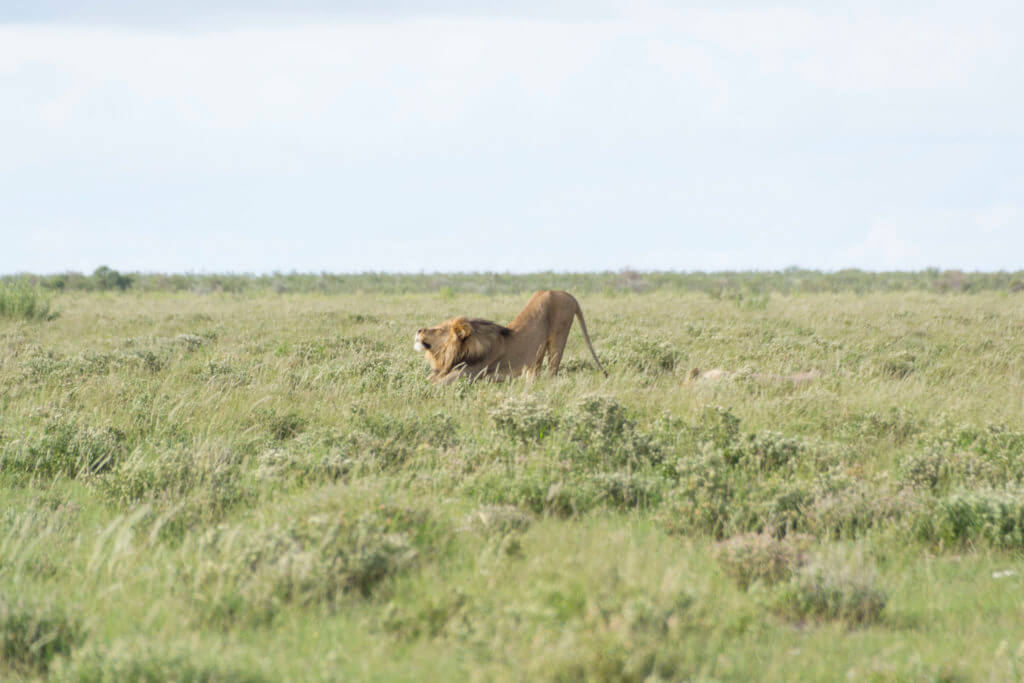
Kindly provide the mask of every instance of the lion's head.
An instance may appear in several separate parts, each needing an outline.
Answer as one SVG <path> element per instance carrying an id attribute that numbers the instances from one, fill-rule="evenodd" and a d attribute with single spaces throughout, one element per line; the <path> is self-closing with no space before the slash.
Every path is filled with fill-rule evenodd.
<path id="1" fill-rule="evenodd" d="M 512 333 L 509 328 L 487 320 L 471 319 L 461 316 L 447 321 L 437 326 L 417 330 L 414 339 L 414 350 L 422 352 L 435 373 L 447 373 L 460 364 L 470 364 L 488 357 L 498 340 Z"/>

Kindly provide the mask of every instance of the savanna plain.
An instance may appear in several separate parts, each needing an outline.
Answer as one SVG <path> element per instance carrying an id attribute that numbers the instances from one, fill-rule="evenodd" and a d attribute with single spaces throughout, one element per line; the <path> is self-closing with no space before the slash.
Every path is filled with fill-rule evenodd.
<path id="1" fill-rule="evenodd" d="M 104 272 L 70 282 L 2 282 L 0 329 L 0 678 L 11 680 L 124 681 L 429 680 L 1020 680 L 1024 675 L 1024 294 L 1016 286 L 971 288 L 936 272 L 917 281 L 810 291 L 796 287 L 732 287 L 724 275 L 703 290 L 628 273 L 599 282 L 533 277 L 481 288 L 472 276 L 408 289 L 370 275 L 320 289 L 264 280 L 242 287 L 113 281 Z M 412 342 L 414 330 L 462 314 L 509 322 L 535 288 L 569 288 L 579 299 L 607 380 L 591 363 L 575 325 L 558 377 L 435 386 Z"/>

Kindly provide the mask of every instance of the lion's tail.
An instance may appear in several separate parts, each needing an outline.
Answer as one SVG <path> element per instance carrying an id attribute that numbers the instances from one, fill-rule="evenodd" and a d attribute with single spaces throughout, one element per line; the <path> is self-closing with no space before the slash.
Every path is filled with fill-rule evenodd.
<path id="1" fill-rule="evenodd" d="M 578 319 L 582 331 L 587 345 L 597 366 L 602 372 L 607 379 L 608 374 L 601 364 L 593 347 L 589 335 L 584 319 L 581 308 L 577 300 L 570 294 L 569 296 L 572 300 L 575 306 L 575 314 Z"/>

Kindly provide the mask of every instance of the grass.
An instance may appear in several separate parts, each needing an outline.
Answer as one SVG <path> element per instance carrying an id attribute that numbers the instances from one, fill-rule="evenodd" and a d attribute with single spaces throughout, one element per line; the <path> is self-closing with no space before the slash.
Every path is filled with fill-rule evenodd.
<path id="1" fill-rule="evenodd" d="M 51 313 L 49 297 L 38 287 L 21 280 L 0 281 L 0 319 L 29 320 L 47 320 L 55 315 Z"/>
<path id="2" fill-rule="evenodd" d="M 410 341 L 413 330 L 462 312 L 507 322 L 527 299 L 522 293 L 472 293 L 474 279 L 446 276 L 447 286 L 415 295 L 367 285 L 361 294 L 149 291 L 146 276 L 92 291 L 55 288 L 60 318 L 0 320 L 0 678 L 72 680 L 690 680 L 1010 680 L 1024 675 L 1024 643 L 1017 634 L 1024 540 L 1024 295 L 1010 291 L 923 290 L 764 294 L 755 300 L 653 286 L 594 292 L 580 297 L 597 351 L 612 376 L 607 380 L 591 367 L 578 332 L 572 332 L 559 378 L 433 387 Z M 690 379 L 693 368 L 729 370 L 717 379 Z M 786 379 L 809 369 L 818 372 L 809 382 Z"/>

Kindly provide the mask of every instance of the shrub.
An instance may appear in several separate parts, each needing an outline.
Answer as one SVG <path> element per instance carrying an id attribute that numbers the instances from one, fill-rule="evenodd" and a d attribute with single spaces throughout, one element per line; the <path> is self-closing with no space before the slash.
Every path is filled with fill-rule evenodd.
<path id="1" fill-rule="evenodd" d="M 747 508 L 750 512 L 747 518 L 741 517 L 741 511 L 735 513 L 734 527 L 759 531 L 770 528 L 781 537 L 793 531 L 803 530 L 806 526 L 806 513 L 813 503 L 815 495 L 813 484 L 804 480 L 788 479 L 774 480 L 752 488 L 748 494 Z"/>
<path id="2" fill-rule="evenodd" d="M 758 472 L 769 472 L 783 467 L 792 462 L 796 463 L 804 457 L 806 449 L 801 441 L 785 437 L 779 433 L 769 431 L 757 434 L 748 434 L 741 438 L 734 438 L 726 447 L 724 453 L 727 464 L 737 466 Z"/>
<path id="3" fill-rule="evenodd" d="M 481 503 L 518 506 L 535 514 L 559 517 L 571 517 L 593 509 L 598 503 L 598 495 L 591 483 L 578 475 L 568 475 L 564 472 L 545 469 L 521 469 L 512 472 L 498 471 L 486 472 L 468 481 L 465 486 L 468 493 Z"/>
<path id="4" fill-rule="evenodd" d="M 42 477 L 48 479 L 61 475 L 69 477 L 94 474 L 109 470 L 118 462 L 125 452 L 125 434 L 120 430 L 109 425 L 99 426 L 80 424 L 77 420 L 63 414 L 58 414 L 44 421 L 40 434 L 5 443 L 0 451 L 0 472 Z"/>
<path id="5" fill-rule="evenodd" d="M 549 408 L 540 404 L 531 394 L 519 397 L 509 397 L 490 412 L 490 417 L 498 429 L 522 441 L 538 441 L 551 434 L 560 421 L 556 413 Z"/>
<path id="6" fill-rule="evenodd" d="M 788 582 L 781 584 L 774 595 L 773 606 L 776 612 L 790 619 L 801 621 L 806 619 L 839 620 L 858 625 L 870 624 L 878 621 L 887 603 L 887 593 L 878 587 L 874 572 L 868 568 L 838 561 L 824 562 L 820 561 L 801 567 Z"/>
<path id="7" fill-rule="evenodd" d="M 734 537 L 716 544 L 713 555 L 727 573 L 744 589 L 757 580 L 767 583 L 776 583 L 790 578 L 794 572 L 804 565 L 807 559 L 806 552 L 814 538 L 806 535 L 791 534 L 781 539 L 776 536 L 772 528 L 760 533 L 749 533 Z"/>
<path id="8" fill-rule="evenodd" d="M 260 480 L 279 481 L 291 480 L 301 486 L 336 481 L 345 477 L 359 467 L 359 463 L 355 458 L 335 449 L 323 454 L 307 450 L 299 451 L 272 449 L 257 455 L 255 477 Z"/>
<path id="9" fill-rule="evenodd" d="M 886 411 L 870 411 L 858 415 L 844 424 L 842 430 L 848 438 L 860 440 L 869 439 L 890 438 L 901 444 L 920 432 L 923 428 L 922 422 L 903 407 L 893 407 Z"/>
<path id="10" fill-rule="evenodd" d="M 105 266 L 100 266 L 92 273 L 92 278 L 95 288 L 101 290 L 117 290 L 124 291 L 133 284 L 133 277 L 129 275 L 124 275 L 117 271 Z"/>
<path id="11" fill-rule="evenodd" d="M 702 411 L 698 419 L 695 434 L 697 441 L 709 441 L 715 446 L 723 449 L 728 447 L 738 438 L 740 431 L 740 419 L 728 408 L 720 406 L 709 406 Z"/>
<path id="12" fill-rule="evenodd" d="M 186 530 L 199 524 L 219 521 L 228 512 L 243 503 L 255 499 L 256 491 L 238 457 L 229 451 L 191 451 L 178 448 L 160 452 L 156 454 L 139 452 L 119 463 L 117 467 L 98 481 L 98 488 L 111 503 L 124 508 L 141 501 L 153 506 L 147 521 L 159 524 L 159 536 L 166 539 L 180 538 Z"/>
<path id="13" fill-rule="evenodd" d="M 33 603 L 22 599 L 13 601 L 0 596 L 0 664 L 24 675 L 45 673 L 53 657 L 67 654 L 84 638 L 84 630 L 78 621 L 71 618 L 66 611 L 52 604 Z"/>
<path id="14" fill-rule="evenodd" d="M 1019 490 L 1007 491 L 983 491 L 958 492 L 938 501 L 932 513 L 933 518 L 920 520 L 919 530 L 925 539 L 959 543 L 983 541 L 1000 548 L 1017 550 L 1024 549 L 1024 492 Z"/>
<path id="15" fill-rule="evenodd" d="M 587 395 L 582 397 L 564 419 L 570 441 L 579 446 L 585 459 L 605 466 L 636 466 L 660 461 L 661 455 L 655 441 L 647 434 L 639 431 L 624 407 L 615 398 L 598 395 Z"/>
<path id="16" fill-rule="evenodd" d="M 435 595 L 430 594 L 421 602 L 407 603 L 389 602 L 385 608 L 381 622 L 383 627 L 388 633 L 405 640 L 411 640 L 421 637 L 435 638 L 443 634 L 451 621 L 466 609 L 467 599 L 464 594 L 457 590 L 449 594 Z"/>
<path id="17" fill-rule="evenodd" d="M 614 590 L 583 592 L 579 586 L 552 586 L 535 596 L 534 610 L 546 615 L 557 627 L 557 634 L 546 640 L 538 640 L 527 678 L 533 680 L 577 681 L 622 681 L 679 680 L 693 677 L 677 643 L 694 624 L 695 599 L 685 591 L 659 590 L 619 583 Z"/>
<path id="18" fill-rule="evenodd" d="M 670 373 L 685 366 L 686 360 L 685 354 L 668 342 L 664 341 L 657 342 L 646 338 L 638 338 L 631 341 L 625 354 L 625 359 L 628 365 L 640 373 L 649 374 Z"/>
<path id="19" fill-rule="evenodd" d="M 50 311 L 50 300 L 40 289 L 20 280 L 0 282 L 0 319 L 41 320 L 49 320 L 54 317 Z"/>
<path id="20" fill-rule="evenodd" d="M 644 509 L 656 507 L 660 504 L 665 486 L 661 478 L 621 472 L 612 472 L 608 473 L 595 473 L 587 478 L 597 494 L 598 501 L 609 507 L 619 509 Z"/>
<path id="21" fill-rule="evenodd" d="M 891 528 L 902 531 L 919 519 L 926 507 L 915 491 L 907 489 L 894 491 L 882 482 L 874 482 L 836 477 L 819 483 L 814 500 L 806 514 L 806 530 L 821 537 L 834 539 L 855 538 L 871 529 Z"/>
<path id="22" fill-rule="evenodd" d="M 924 451 L 909 454 L 902 459 L 899 466 L 900 484 L 906 487 L 921 488 L 933 491 L 947 490 L 952 485 L 979 484 L 993 486 L 1005 483 L 1009 477 L 1006 471 L 992 462 L 969 452 L 931 448 Z"/>
<path id="23" fill-rule="evenodd" d="M 224 625 L 239 621 L 263 624 L 273 617 L 281 606 L 287 604 L 334 606 L 342 596 L 353 594 L 368 597 L 381 582 L 412 565 L 418 555 L 412 540 L 430 522 L 423 512 L 385 506 L 355 518 L 339 514 L 315 515 L 285 526 L 276 525 L 258 532 L 222 526 L 207 532 L 194 549 L 199 557 L 186 571 L 185 578 L 200 604 L 200 615 L 203 622 Z"/>
<path id="24" fill-rule="evenodd" d="M 678 482 L 666 497 L 666 503 L 658 517 L 670 533 L 699 532 L 721 539 L 725 536 L 733 514 L 734 487 L 730 479 L 727 465 L 721 453 L 708 445 L 695 456 L 680 458 L 675 465 L 675 472 Z"/>

